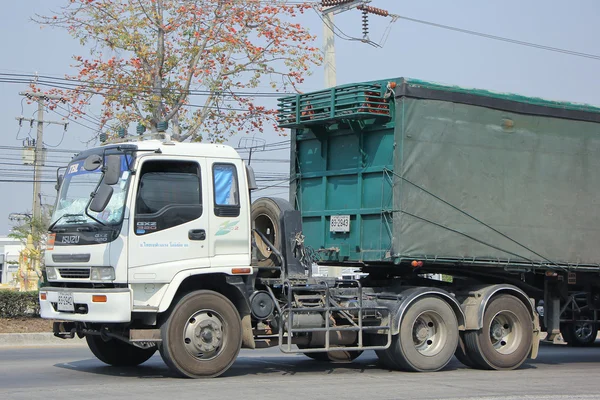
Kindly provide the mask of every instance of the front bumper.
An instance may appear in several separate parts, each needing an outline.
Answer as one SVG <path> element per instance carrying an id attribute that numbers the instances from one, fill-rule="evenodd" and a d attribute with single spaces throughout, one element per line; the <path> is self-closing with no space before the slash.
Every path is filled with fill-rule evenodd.
<path id="1" fill-rule="evenodd" d="M 96 323 L 117 323 L 130 322 L 132 309 L 132 294 L 130 288 L 96 289 L 43 287 L 39 292 L 40 312 L 42 318 L 68 321 L 72 321 Z M 75 312 L 58 311 L 57 305 L 58 301 L 58 296 L 60 292 L 72 294 L 75 305 Z M 106 300 L 103 302 L 93 302 L 93 296 L 105 296 Z"/>

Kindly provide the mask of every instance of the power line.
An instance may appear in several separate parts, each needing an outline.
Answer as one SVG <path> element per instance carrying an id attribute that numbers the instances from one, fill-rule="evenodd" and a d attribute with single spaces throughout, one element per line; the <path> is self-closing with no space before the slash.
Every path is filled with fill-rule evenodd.
<path id="1" fill-rule="evenodd" d="M 600 60 L 600 55 L 596 55 L 587 53 L 579 52 L 561 48 L 537 44 L 535 43 L 508 38 L 484 33 L 475 31 L 442 24 L 427 21 L 398 15 L 394 17 L 412 22 L 422 24 L 439 28 L 472 35 L 494 40 L 540 49 L 574 56 L 598 60 Z"/>
<path id="2" fill-rule="evenodd" d="M 141 91 L 147 91 L 148 95 L 152 95 L 153 88 L 149 86 L 131 85 L 115 84 L 106 82 L 94 83 L 87 81 L 71 78 L 57 78 L 44 75 L 0 73 L 0 82 L 9 83 L 31 83 L 62 88 L 68 90 L 74 90 L 82 87 L 89 88 L 96 90 L 101 89 L 128 90 Z M 205 96 L 217 94 L 225 96 L 244 97 L 279 97 L 296 93 L 282 92 L 265 92 L 259 91 L 255 92 L 239 91 L 215 91 L 191 89 L 186 91 L 172 88 L 163 88 L 162 91 L 177 94 L 185 94 L 191 96 Z M 90 93 L 99 94 L 95 91 Z"/>

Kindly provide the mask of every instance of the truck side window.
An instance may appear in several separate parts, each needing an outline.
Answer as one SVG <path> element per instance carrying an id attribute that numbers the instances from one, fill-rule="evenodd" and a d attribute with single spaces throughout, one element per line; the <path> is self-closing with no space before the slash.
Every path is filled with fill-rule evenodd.
<path id="1" fill-rule="evenodd" d="M 239 191 L 237 176 L 237 170 L 234 164 L 214 163 L 213 168 L 214 202 L 214 211 L 216 216 L 227 217 L 236 217 L 240 214 Z"/>
<path id="2" fill-rule="evenodd" d="M 135 207 L 135 231 L 137 235 L 145 235 L 189 222 L 200 217 L 202 212 L 200 170 L 198 164 L 193 162 L 171 161 L 150 161 L 143 164 L 141 171 Z"/>

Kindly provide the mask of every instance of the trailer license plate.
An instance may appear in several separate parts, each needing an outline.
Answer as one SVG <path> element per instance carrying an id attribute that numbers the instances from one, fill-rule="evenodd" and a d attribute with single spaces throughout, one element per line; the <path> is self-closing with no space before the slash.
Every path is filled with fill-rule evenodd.
<path id="1" fill-rule="evenodd" d="M 57 305 L 58 311 L 73 312 L 74 312 L 74 305 L 73 294 L 71 293 L 63 292 L 59 292 L 58 295 L 58 303 Z"/>
<path id="2" fill-rule="evenodd" d="M 350 232 L 350 215 L 332 215 L 330 221 L 330 232 Z"/>

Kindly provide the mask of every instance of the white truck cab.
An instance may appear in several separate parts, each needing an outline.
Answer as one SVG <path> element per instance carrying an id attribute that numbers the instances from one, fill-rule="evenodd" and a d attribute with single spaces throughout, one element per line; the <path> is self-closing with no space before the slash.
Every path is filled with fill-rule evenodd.
<path id="1" fill-rule="evenodd" d="M 91 149 L 78 154 L 67 167 L 59 190 L 57 203 L 50 228 L 51 234 L 45 255 L 46 273 L 49 285 L 40 292 L 41 317 L 57 320 L 110 323 L 127 323 L 137 313 L 157 314 L 168 309 L 181 283 L 189 276 L 206 274 L 245 275 L 251 272 L 250 206 L 247 168 L 235 149 L 224 145 L 192 143 L 172 143 L 157 141 L 144 141 Z M 91 199 L 90 192 L 97 192 Z"/>

